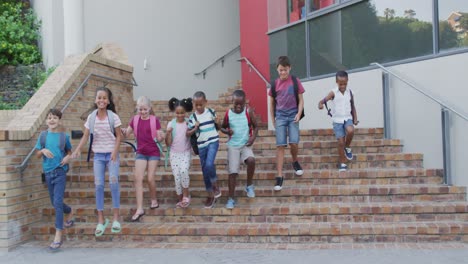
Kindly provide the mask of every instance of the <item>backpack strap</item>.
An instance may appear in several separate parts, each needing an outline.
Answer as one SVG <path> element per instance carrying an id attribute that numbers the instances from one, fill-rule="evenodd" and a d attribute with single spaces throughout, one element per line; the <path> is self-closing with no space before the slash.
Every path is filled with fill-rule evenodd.
<path id="1" fill-rule="evenodd" d="M 115 126 L 114 128 L 115 123 L 114 114 L 111 110 L 107 110 L 107 115 L 110 127 L 110 129 L 112 133 L 115 137 Z"/>
<path id="2" fill-rule="evenodd" d="M 64 151 L 66 153 L 67 149 L 66 151 L 66 134 L 63 132 L 62 131 L 59 135 L 59 145 L 60 149 Z"/>
<path id="3" fill-rule="evenodd" d="M 273 101 L 273 107 L 274 117 L 276 117 L 276 95 L 277 97 L 276 88 L 276 80 L 278 79 L 276 79 L 272 81 L 270 85 L 271 87 L 270 86 L 272 96 L 274 100 Z"/>
<path id="4" fill-rule="evenodd" d="M 176 118 L 175 118 L 171 120 L 172 134 L 171 132 L 172 138 L 173 141 L 176 134 Z"/>
<path id="5" fill-rule="evenodd" d="M 223 123 L 227 125 L 229 128 L 229 113 L 230 109 L 228 109 L 225 113 L 224 120 L 223 118 Z"/>
<path id="6" fill-rule="evenodd" d="M 176 134 L 176 118 L 173 118 L 170 122 L 172 129 L 171 135 L 172 139 L 173 142 Z M 165 167 L 166 169 L 168 165 L 168 161 L 170 158 L 170 154 L 171 146 L 169 145 L 168 144 L 167 149 L 165 156 Z"/>
<path id="7" fill-rule="evenodd" d="M 39 138 L 40 144 L 42 149 L 44 149 L 46 144 L 46 139 L 48 132 L 48 130 L 43 131 L 41 132 L 39 137 L 40 139 Z"/>
<path id="8" fill-rule="evenodd" d="M 88 122 L 89 130 L 90 134 L 93 134 L 94 132 L 94 128 L 97 115 L 97 113 L 98 109 L 95 109 L 89 116 Z"/>
<path id="9" fill-rule="evenodd" d="M 245 112 L 248 124 L 249 130 L 249 136 L 252 136 L 253 132 L 251 118 L 249 113 L 249 109 L 246 105 L 245 110 Z"/>
<path id="10" fill-rule="evenodd" d="M 138 126 L 140 118 L 140 115 L 135 115 L 135 117 L 134 115 L 132 119 L 133 127 L 133 132 L 135 136 L 135 141 L 137 138 L 138 130 Z"/>
<path id="11" fill-rule="evenodd" d="M 93 141 L 94 137 L 94 132 L 95 122 L 97 117 L 97 113 L 98 109 L 95 109 L 89 116 L 88 120 L 89 132 L 90 132 L 89 137 L 89 144 L 87 156 L 87 163 L 88 161 L 89 163 L 91 154 Z"/>
<path id="12" fill-rule="evenodd" d="M 157 134 L 156 127 L 156 117 L 154 115 L 150 115 L 149 118 L 150 122 L 151 136 L 154 139 L 156 139 Z"/>

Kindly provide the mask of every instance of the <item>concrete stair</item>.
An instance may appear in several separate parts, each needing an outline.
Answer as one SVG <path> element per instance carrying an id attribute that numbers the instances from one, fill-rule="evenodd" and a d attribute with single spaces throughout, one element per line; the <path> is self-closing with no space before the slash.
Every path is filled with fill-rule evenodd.
<path id="1" fill-rule="evenodd" d="M 171 169 L 164 167 L 164 162 L 160 162 L 155 177 L 160 208 L 151 211 L 147 203 L 144 216 L 136 224 L 128 221 L 135 211 L 134 174 L 134 155 L 131 148 L 126 145 L 121 146 L 121 168 L 120 172 L 122 233 L 112 234 L 109 226 L 103 237 L 95 238 L 96 216 L 92 162 L 86 164 L 84 151 L 80 160 L 73 161 L 72 168 L 68 174 L 65 201 L 74 208 L 76 222 L 75 226 L 65 230 L 65 238 L 70 241 L 107 241 L 127 243 L 171 243 L 196 246 L 205 243 L 209 247 L 227 243 L 271 243 L 294 244 L 321 243 L 401 243 L 468 242 L 468 204 L 466 200 L 466 188 L 443 185 L 443 170 L 423 168 L 423 155 L 418 153 L 403 153 L 403 143 L 397 139 L 383 139 L 383 128 L 357 128 L 352 147 L 355 158 L 348 164 L 350 171 L 338 172 L 336 142 L 332 129 L 301 131 L 299 159 L 306 172 L 301 177 L 295 176 L 287 154 L 285 161 L 285 181 L 283 189 L 277 193 L 273 188 L 276 172 L 275 131 L 268 131 L 265 124 L 261 124 L 261 129 L 254 146 L 256 157 L 256 173 L 254 177 L 256 198 L 247 198 L 245 194 L 245 167 L 241 170 L 236 190 L 237 206 L 231 210 L 225 208 L 228 181 L 226 145 L 227 137 L 221 134 L 219 150 L 216 161 L 219 183 L 223 193 L 213 209 L 202 208 L 206 195 L 198 157 L 194 156 L 192 160 L 190 189 L 192 200 L 190 207 L 185 209 L 174 208 L 177 201 Z M 37 241 L 50 240 L 54 233 L 54 210 L 49 206 L 38 208 L 42 213 L 42 220 L 32 227 L 33 236 Z M 210 100 L 208 106 L 217 110 L 219 121 L 230 104 L 230 95 L 234 89 L 230 89 L 217 100 Z M 167 111 L 167 102 L 153 102 L 154 109 L 164 128 L 173 115 Z M 110 192 L 106 186 L 104 215 L 111 217 Z M 145 203 L 149 202 L 149 195 L 145 188 Z"/>

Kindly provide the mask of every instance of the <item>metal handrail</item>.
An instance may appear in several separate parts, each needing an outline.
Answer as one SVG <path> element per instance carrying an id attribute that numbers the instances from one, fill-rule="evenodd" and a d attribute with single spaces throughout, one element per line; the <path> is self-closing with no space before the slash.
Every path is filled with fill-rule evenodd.
<path id="1" fill-rule="evenodd" d="M 266 83 L 267 87 L 268 88 L 272 87 L 271 86 L 269 82 L 266 79 L 259 71 L 251 62 L 248 58 L 244 57 L 241 57 L 241 58 L 237 60 L 240 61 L 244 60 L 250 68 L 252 68 L 262 80 Z"/>
<path id="2" fill-rule="evenodd" d="M 199 72 L 194 74 L 196 76 L 203 75 L 204 80 L 206 75 L 207 70 L 216 65 L 217 63 L 221 62 L 223 67 L 224 65 L 224 61 L 226 57 L 230 56 L 230 55 L 235 53 L 236 51 L 240 50 L 240 45 L 238 45 L 238 46 L 228 52 L 222 56 L 220 57 L 204 69 L 203 70 Z"/>
<path id="3" fill-rule="evenodd" d="M 62 108 L 61 110 L 62 114 L 67 108 L 72 101 L 83 88 L 87 85 L 90 78 L 94 76 L 100 78 L 105 79 L 109 81 L 135 86 L 139 86 L 138 85 L 133 77 L 132 78 L 133 82 L 129 82 L 123 81 L 109 77 L 97 74 L 91 73 L 87 75 L 87 76 L 78 88 L 68 100 Z M 31 150 L 20 165 L 15 166 L 15 168 L 20 170 L 21 175 L 22 174 L 35 150 L 34 146 Z"/>
<path id="4" fill-rule="evenodd" d="M 428 98 L 437 103 L 444 108 L 447 109 L 456 114 L 460 117 L 466 121 L 468 121 L 468 117 L 456 110 L 452 107 L 448 106 L 447 104 L 436 98 L 435 98 L 426 92 L 421 89 L 416 87 L 416 86 L 405 79 L 384 66 L 378 63 L 375 62 L 370 64 L 376 66 L 380 68 L 385 72 L 390 74 L 394 76 L 412 88 L 424 95 Z"/>

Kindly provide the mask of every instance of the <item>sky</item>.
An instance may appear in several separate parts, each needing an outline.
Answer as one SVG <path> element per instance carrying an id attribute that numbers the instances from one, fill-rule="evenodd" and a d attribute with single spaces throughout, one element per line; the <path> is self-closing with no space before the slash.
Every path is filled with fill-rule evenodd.
<path id="1" fill-rule="evenodd" d="M 379 16 L 384 16 L 383 11 L 387 8 L 394 9 L 397 16 L 403 16 L 404 10 L 413 9 L 416 13 L 416 18 L 423 21 L 432 21 L 432 0 L 374 0 L 370 1 L 375 5 Z M 453 11 L 468 12 L 468 0 L 439 0 L 439 16 L 440 20 L 446 20 Z"/>

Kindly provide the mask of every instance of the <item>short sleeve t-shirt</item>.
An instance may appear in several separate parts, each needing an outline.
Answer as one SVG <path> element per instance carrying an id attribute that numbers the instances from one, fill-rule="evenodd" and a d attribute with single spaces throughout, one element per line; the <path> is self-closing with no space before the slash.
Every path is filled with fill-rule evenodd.
<path id="1" fill-rule="evenodd" d="M 60 133 L 56 132 L 50 132 L 50 130 L 47 134 L 44 148 L 52 152 L 54 158 L 48 158 L 43 155 L 43 170 L 45 173 L 50 172 L 61 166 L 60 165 L 66 154 L 64 149 L 60 149 Z M 67 134 L 65 137 L 65 150 L 71 150 L 72 146 L 71 145 L 70 138 Z M 40 137 L 39 137 L 35 146 L 36 150 L 41 150 L 42 148 L 40 140 Z M 67 171 L 68 164 L 62 167 Z"/>
<path id="2" fill-rule="evenodd" d="M 185 136 L 188 128 L 186 122 L 179 123 L 174 121 L 175 125 L 175 134 L 172 140 L 171 148 L 171 152 L 183 153 L 191 150 L 191 146 L 190 142 L 189 137 Z M 173 123 L 173 121 L 169 122 L 168 123 L 167 128 L 168 128 L 172 127 Z"/>
<path id="3" fill-rule="evenodd" d="M 138 121 L 137 134 L 137 153 L 148 156 L 160 156 L 159 150 L 151 134 L 150 119 L 144 120 L 139 117 L 141 119 Z M 160 121 L 156 117 L 156 131 L 161 129 Z M 129 124 L 130 127 L 135 130 L 133 117 Z"/>
<path id="4" fill-rule="evenodd" d="M 195 114 L 199 124 L 200 122 L 199 129 L 200 134 L 197 139 L 197 143 L 199 148 L 205 148 L 211 143 L 219 141 L 219 135 L 215 126 L 216 114 L 213 109 L 211 111 L 207 108 L 205 108 L 205 111 L 200 115 L 195 112 L 190 116 L 188 123 L 188 129 L 193 129 L 195 125 L 196 121 L 195 122 L 194 116 Z"/>
<path id="5" fill-rule="evenodd" d="M 276 84 L 275 91 L 276 89 L 276 110 L 286 110 L 297 109 L 297 105 L 296 98 L 294 92 L 294 86 L 291 75 L 285 80 L 277 79 L 275 80 Z M 298 84 L 298 94 L 303 94 L 305 91 L 303 86 L 299 79 L 296 77 Z M 270 88 L 267 95 L 273 96 Z"/>
<path id="6" fill-rule="evenodd" d="M 115 146 L 116 137 L 112 132 L 110 128 L 109 118 L 107 115 L 106 118 L 101 121 L 97 116 L 95 120 L 92 148 L 93 153 L 110 153 L 114 150 Z M 114 122 L 114 128 L 120 127 L 122 123 L 118 115 L 113 112 Z M 89 115 L 85 124 L 85 128 L 89 129 L 89 120 L 91 115 Z"/>

